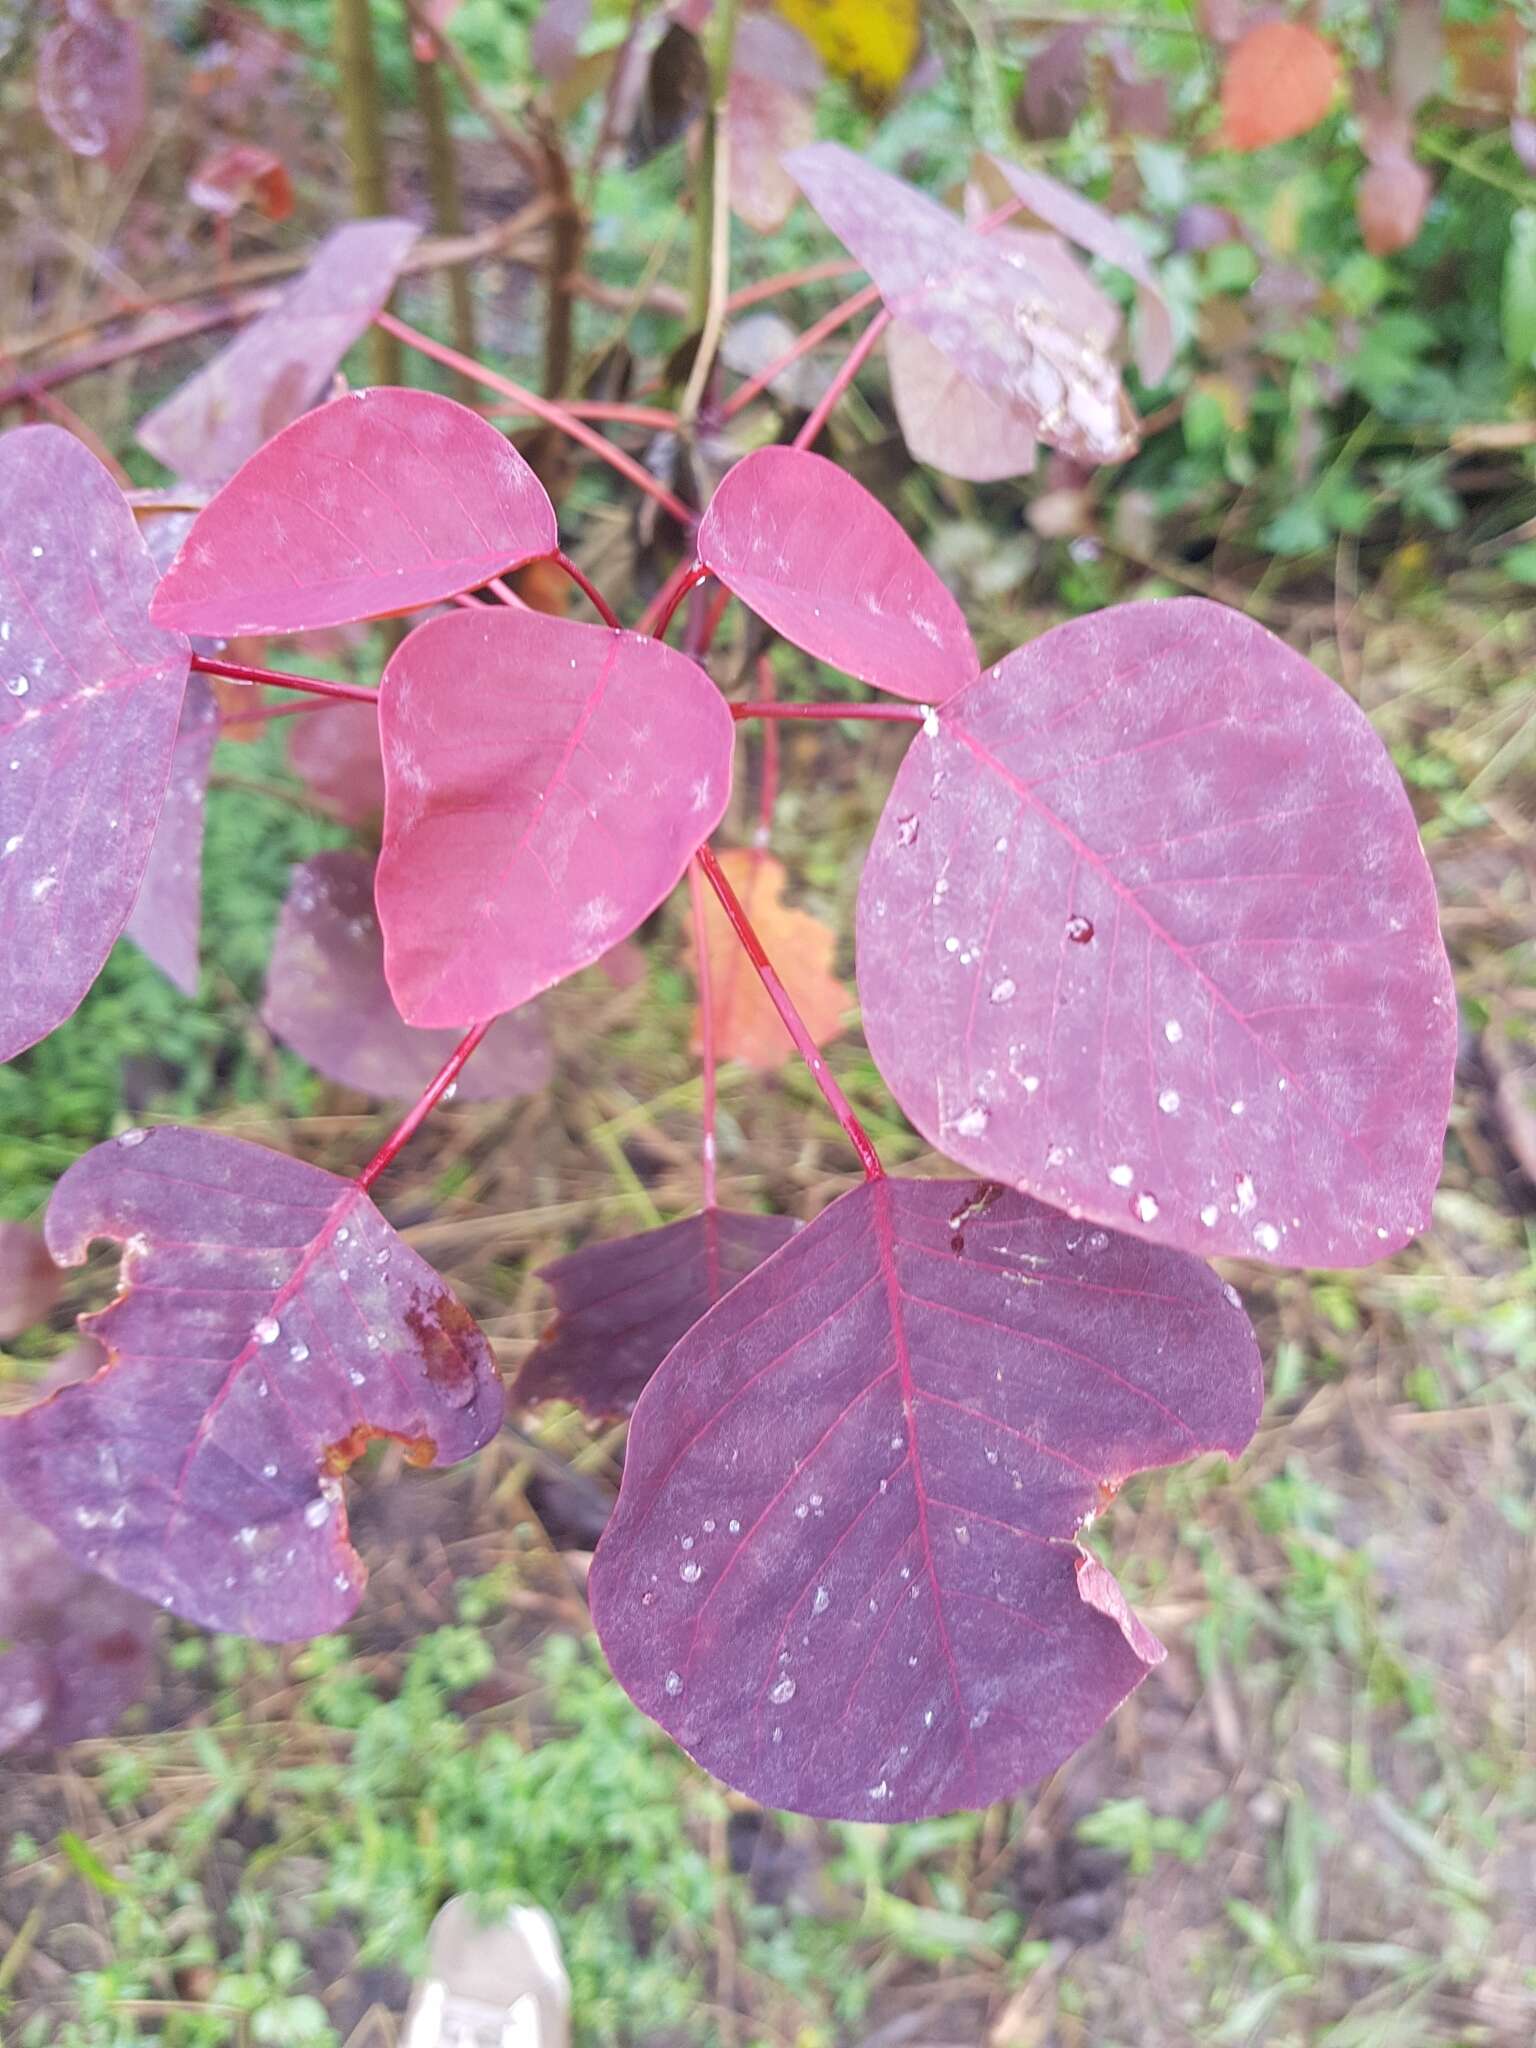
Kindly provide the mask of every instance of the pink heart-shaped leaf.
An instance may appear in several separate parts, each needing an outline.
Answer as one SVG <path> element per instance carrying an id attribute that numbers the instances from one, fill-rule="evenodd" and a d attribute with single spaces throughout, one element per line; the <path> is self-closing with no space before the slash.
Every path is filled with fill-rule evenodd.
<path id="1" fill-rule="evenodd" d="M 975 677 L 978 657 L 957 603 L 899 523 L 856 481 L 825 458 L 787 447 L 766 447 L 740 460 L 718 485 L 699 528 L 698 559 L 736 596 L 792 643 L 831 665 L 886 691 L 921 702 L 940 702 Z"/>
<path id="2" fill-rule="evenodd" d="M 467 407 L 426 391 L 383 388 L 350 393 L 298 419 L 248 460 L 199 515 L 151 605 L 155 622 L 188 632 L 227 635 L 299 632 L 417 609 L 462 592 L 559 547 L 554 508 L 530 467 L 505 436 Z"/>
<path id="3" fill-rule="evenodd" d="M 650 638 L 525 611 L 480 607 L 427 621 L 394 654 L 381 684 L 380 727 L 387 790 L 384 839 L 375 888 L 389 985 L 403 1018 L 420 1027 L 462 1026 L 514 1009 L 613 948 L 663 901 L 723 814 L 730 792 L 733 720 L 716 687 L 696 664 Z"/>
<path id="4" fill-rule="evenodd" d="M 299 1639 L 339 1628 L 357 1607 L 367 1570 L 349 1543 L 340 1477 L 374 1437 L 398 1440 L 414 1463 L 454 1463 L 483 1446 L 500 1426 L 504 1394 L 484 1337 L 436 1274 L 402 1242 L 357 1184 L 225 1135 L 170 1127 L 128 1132 L 79 1159 L 56 1187 L 47 1216 L 48 1247 L 62 1264 L 80 1264 L 98 1236 L 122 1243 L 121 1293 L 107 1309 L 81 1320 L 108 1348 L 108 1364 L 91 1379 L 0 1423 L 0 1484 L 82 1564 L 204 1626 L 272 1640 Z"/>
<path id="5" fill-rule="evenodd" d="M 306 411 L 326 389 L 347 350 L 365 333 L 390 296 L 399 271 L 421 231 L 413 222 L 385 218 L 349 222 L 321 242 L 307 268 L 271 310 L 262 315 L 140 423 L 138 441 L 177 476 L 204 485 L 220 484 L 270 439 Z"/>
<path id="6" fill-rule="evenodd" d="M 404 1023 L 391 1000 L 384 973 L 382 940 L 374 908 L 373 862 L 360 852 L 340 850 L 323 853 L 296 867 L 279 922 L 268 971 L 263 1019 L 274 1034 L 318 1071 L 341 1084 L 386 1099 L 411 1099 L 424 1090 L 453 1051 L 458 1033 L 421 1031 Z M 486 1036 L 455 1086 L 458 1100 L 501 1100 L 533 1092 L 547 1084 L 553 1066 L 547 1030 L 538 1009 L 530 1006 L 500 1019 Z"/>
<path id="7" fill-rule="evenodd" d="M 1038 438 L 1085 463 L 1123 460 L 1137 447 L 1136 425 L 1108 350 L 1115 332 L 1062 294 L 1057 266 L 1043 267 L 1020 236 L 978 235 L 936 202 L 837 143 L 820 142 L 792 152 L 784 160 L 815 210 L 876 283 L 891 314 L 922 332 L 965 378 L 995 401 L 1016 409 Z"/>
<path id="8" fill-rule="evenodd" d="M 591 1571 L 594 1621 L 618 1681 L 699 1763 L 758 1803 L 871 1822 L 909 1820 L 1008 1797 L 1058 1764 L 1105 1720 L 1163 1653 L 1076 1537 L 1128 1475 L 1217 1448 L 1237 1455 L 1257 1426 L 1262 1390 L 1257 1349 L 1236 1297 L 1199 1261 L 1094 1229 L 1003 1190 L 960 1183 L 878 1179 L 845 1195 L 737 1287 L 671 1353 L 640 1398 L 631 1427 L 621 1497 Z"/>
<path id="9" fill-rule="evenodd" d="M 137 898 L 124 932 L 188 998 L 196 997 L 199 978 L 203 844 L 208 776 L 221 721 L 212 690 L 201 675 L 191 675 L 184 698 L 166 795 Z"/>
<path id="10" fill-rule="evenodd" d="M 1455 995 L 1412 812 L 1386 751 L 1355 704 L 1314 666 L 1237 611 L 1184 599 L 1127 605 L 1061 626 L 1010 656 L 944 709 L 936 735 L 917 738 L 894 782 L 862 880 L 858 921 L 858 981 L 868 1044 L 903 1108 L 925 1137 L 963 1165 L 1095 1219 L 1197 1252 L 1267 1257 L 1288 1264 L 1359 1265 L 1400 1246 L 1424 1226 L 1440 1165 L 1456 1044 Z"/>
<path id="11" fill-rule="evenodd" d="M 50 425 L 20 428 L 0 439 L 0 959 L 0 1059 L 8 1059 L 56 1028 L 80 1003 L 129 917 L 144 873 L 171 770 L 191 652 L 183 636 L 150 625 L 145 614 L 157 573 L 119 489 L 96 457 L 66 431 Z"/>
<path id="12" fill-rule="evenodd" d="M 694 1216 L 621 1239 L 588 1245 L 539 1270 L 555 1297 L 557 1315 L 519 1371 L 511 1393 L 514 1405 L 527 1406 L 554 1399 L 574 1403 L 595 1419 L 626 1416 L 666 1355 L 721 1298 L 799 1230 L 794 1219 L 710 1208 Z"/>

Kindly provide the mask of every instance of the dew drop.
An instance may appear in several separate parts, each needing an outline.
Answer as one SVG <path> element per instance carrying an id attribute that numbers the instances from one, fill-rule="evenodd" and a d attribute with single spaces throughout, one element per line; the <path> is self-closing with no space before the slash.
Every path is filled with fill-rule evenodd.
<path id="1" fill-rule="evenodd" d="M 1171 1044 L 1176 1044 L 1182 1041 L 1183 1035 L 1182 1025 L 1176 1019 L 1168 1019 L 1163 1026 L 1166 1041 Z"/>
<path id="2" fill-rule="evenodd" d="M 1066 920 L 1066 935 L 1071 942 L 1084 946 L 1093 939 L 1095 928 L 1091 920 L 1080 914 L 1075 913 Z"/>
<path id="3" fill-rule="evenodd" d="M 122 1147 L 131 1149 L 143 1143 L 148 1134 L 144 1128 L 134 1127 L 126 1130 L 119 1134 L 116 1142 Z"/>
<path id="4" fill-rule="evenodd" d="M 1149 1224 L 1155 1220 L 1159 1213 L 1159 1205 L 1155 1197 L 1149 1192 L 1139 1192 L 1133 1205 L 1134 1213 L 1141 1222 Z"/>
<path id="5" fill-rule="evenodd" d="M 695 1539 L 691 1536 L 685 1536 L 681 1538 L 681 1548 L 686 1552 L 693 1550 L 695 1546 Z"/>
<path id="6" fill-rule="evenodd" d="M 702 1526 L 703 1532 L 707 1534 L 713 1534 L 716 1528 L 716 1522 L 714 1518 L 710 1517 L 704 1519 Z"/>
<path id="7" fill-rule="evenodd" d="M 1239 1216 L 1248 1216 L 1257 1205 L 1256 1189 L 1250 1174 L 1245 1173 L 1236 1177 L 1235 1186 L 1237 1212 Z"/>
<path id="8" fill-rule="evenodd" d="M 1108 1177 L 1113 1184 L 1119 1187 L 1129 1187 L 1134 1177 L 1132 1165 L 1121 1161 L 1108 1169 Z"/>
<path id="9" fill-rule="evenodd" d="M 17 675 L 7 680 L 5 687 L 8 693 L 17 698 L 25 696 L 28 692 L 30 687 L 29 680 L 25 676 Z"/>
<path id="10" fill-rule="evenodd" d="M 1235 1288 L 1229 1283 L 1223 1283 L 1222 1291 L 1225 1298 L 1232 1307 L 1241 1309 L 1242 1305 L 1241 1299 Z"/>
<path id="11" fill-rule="evenodd" d="M 1170 1088 L 1161 1091 L 1158 1097 L 1158 1107 L 1161 1112 L 1169 1115 L 1176 1114 L 1180 1108 L 1181 1098 L 1178 1091 Z"/>
<path id="12" fill-rule="evenodd" d="M 258 1321 L 253 1328 L 252 1335 L 262 1346 L 268 1346 L 276 1342 L 281 1333 L 279 1324 L 275 1318 L 267 1317 Z"/>
<path id="13" fill-rule="evenodd" d="M 931 738 L 937 737 L 940 729 L 938 712 L 931 707 L 923 706 L 923 712 L 922 729 L 925 736 Z"/>
<path id="14" fill-rule="evenodd" d="M 263 1465 L 263 1476 L 269 1480 L 277 1478 L 278 1473 L 278 1467 L 275 1463 L 269 1462 Z"/>
<path id="15" fill-rule="evenodd" d="M 990 1120 L 990 1112 L 984 1104 L 972 1103 L 955 1120 L 954 1129 L 961 1137 L 980 1137 L 986 1130 Z"/>
<path id="16" fill-rule="evenodd" d="M 773 1704 L 781 1706 L 787 1704 L 794 1698 L 797 1691 L 797 1682 L 791 1677 L 784 1675 L 770 1689 L 768 1696 Z"/>
<path id="17" fill-rule="evenodd" d="M 331 1503 L 322 1495 L 317 1497 L 308 1503 L 304 1511 L 304 1521 L 309 1528 L 318 1529 L 328 1521 L 331 1511 Z"/>
<path id="18" fill-rule="evenodd" d="M 361 1387 L 366 1384 L 366 1374 L 356 1367 L 351 1367 L 348 1372 L 349 1382 L 355 1387 Z"/>
<path id="19" fill-rule="evenodd" d="M 990 1001 L 995 1004 L 1006 1004 L 1013 999 L 1017 991 L 1015 982 L 1012 978 L 1004 977 L 993 984 L 990 991 Z"/>
<path id="20" fill-rule="evenodd" d="M 685 1583 L 690 1585 L 698 1582 L 702 1575 L 702 1566 L 696 1561 L 690 1559 L 679 1565 L 679 1578 Z"/>
<path id="21" fill-rule="evenodd" d="M 1256 1226 L 1253 1232 L 1254 1239 L 1261 1249 L 1272 1254 L 1280 1247 L 1280 1233 L 1273 1223 L 1263 1222 Z"/>
<path id="22" fill-rule="evenodd" d="M 1230 1105 L 1230 1113 L 1235 1117 L 1241 1117 L 1245 1112 L 1245 1102 L 1241 1099 L 1236 1099 Z"/>
<path id="23" fill-rule="evenodd" d="M 676 1698 L 683 1691 L 683 1681 L 681 1675 L 675 1670 L 669 1670 L 664 1681 L 665 1692 L 670 1697 Z"/>
<path id="24" fill-rule="evenodd" d="M 733 1535 L 739 1534 L 741 1529 L 740 1519 L 732 1518 L 727 1523 L 727 1531 Z"/>
<path id="25" fill-rule="evenodd" d="M 289 1356 L 291 1361 L 302 1364 L 307 1361 L 310 1355 L 309 1348 L 302 1342 L 297 1342 L 290 1347 Z"/>
<path id="26" fill-rule="evenodd" d="M 971 1539 L 968 1525 L 960 1524 L 955 1526 L 954 1531 L 955 1540 L 963 1546 L 968 1545 Z"/>
<path id="27" fill-rule="evenodd" d="M 1200 1211 L 1200 1221 L 1207 1228 L 1214 1228 L 1219 1218 L 1219 1211 L 1216 1204 L 1206 1204 Z"/>
<path id="28" fill-rule="evenodd" d="M 872 1802 L 883 1802 L 889 1795 L 889 1785 L 883 1778 L 878 1784 L 870 1788 L 867 1795 Z"/>
<path id="29" fill-rule="evenodd" d="M 919 836 L 920 823 L 916 815 L 908 814 L 896 818 L 896 836 L 898 844 L 903 847 L 909 847 L 916 843 Z"/>
<path id="30" fill-rule="evenodd" d="M 830 1603 L 830 1595 L 826 1585 L 818 1585 L 815 1591 L 812 1607 L 812 1614 L 818 1616 L 826 1611 Z"/>

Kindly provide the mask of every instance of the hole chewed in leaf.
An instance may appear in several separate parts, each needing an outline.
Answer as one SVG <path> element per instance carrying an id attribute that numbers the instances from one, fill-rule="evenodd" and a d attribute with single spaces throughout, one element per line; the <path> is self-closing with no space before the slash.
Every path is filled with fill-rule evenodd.
<path id="1" fill-rule="evenodd" d="M 338 1478 L 344 1475 L 365 1455 L 372 1443 L 391 1442 L 400 1446 L 407 1464 L 424 1469 L 436 1463 L 436 1444 L 430 1436 L 407 1437 L 391 1431 L 371 1428 L 365 1424 L 358 1424 L 345 1437 L 330 1445 L 324 1454 L 323 1469 L 327 1475 Z"/>
<path id="2" fill-rule="evenodd" d="M 356 1608 L 367 1572 L 350 1544 L 333 1458 L 374 1435 L 433 1445 L 445 1464 L 481 1449 L 500 1425 L 504 1394 L 488 1349 L 472 1321 L 354 1183 L 231 1137 L 170 1127 L 127 1133 L 78 1160 L 56 1188 L 47 1219 L 48 1244 L 61 1263 L 80 1263 L 94 1237 L 123 1243 L 121 1291 L 111 1306 L 81 1322 L 107 1345 L 110 1362 L 92 1379 L 0 1423 L 0 1484 L 82 1564 L 202 1625 L 271 1640 L 297 1639 L 338 1628 Z"/>
<path id="3" fill-rule="evenodd" d="M 1368 1264 L 1422 1229 L 1439 1171 L 1456 1042 L 1455 1004 L 1431 881 L 1410 806 L 1388 755 L 1363 714 L 1327 676 L 1248 619 L 1198 599 L 1128 604 L 1057 628 L 1007 658 L 947 705 L 937 733 L 918 737 L 897 774 L 861 880 L 857 965 L 866 1036 L 881 1072 L 923 1136 L 961 1164 L 1088 1217 L 1196 1251 L 1327 1265 Z M 1000 981 L 1013 987 L 1008 1003 L 987 1000 Z"/>
<path id="4" fill-rule="evenodd" d="M 844 1196 L 728 1295 L 675 1347 L 641 1396 L 631 1428 L 621 1499 L 592 1568 L 593 1617 L 617 1678 L 704 1767 L 761 1804 L 845 1819 L 902 1821 L 1006 1798 L 1054 1767 L 1104 1721 L 1162 1653 L 1075 1541 L 1109 1483 L 1213 1449 L 1240 1453 L 1257 1423 L 1262 1387 L 1253 1333 L 1209 1269 L 1182 1254 L 1102 1231 L 1090 1252 L 1080 1224 L 1010 1192 L 975 1207 L 963 1184 L 877 1179 Z M 967 1208 L 964 1255 L 949 1250 L 953 1214 Z"/>

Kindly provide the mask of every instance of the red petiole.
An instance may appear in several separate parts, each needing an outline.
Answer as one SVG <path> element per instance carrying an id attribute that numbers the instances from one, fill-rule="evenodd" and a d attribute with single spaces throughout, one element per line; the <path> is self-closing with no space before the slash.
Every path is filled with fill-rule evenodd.
<path id="1" fill-rule="evenodd" d="M 832 1074 L 767 954 L 740 901 L 708 845 L 701 847 L 695 859 L 759 976 L 761 982 L 822 1095 L 857 1154 L 868 1180 L 884 1179 L 884 1169 L 875 1147 Z"/>
<path id="2" fill-rule="evenodd" d="M 365 1192 L 371 1187 L 415 1134 L 432 1110 L 454 1085 L 460 1073 L 495 1021 L 489 1019 L 471 1027 L 411 1110 L 357 1177 L 357 1185 Z"/>
<path id="3" fill-rule="evenodd" d="M 376 703 L 377 693 L 373 688 L 281 672 L 254 666 L 234 663 L 193 653 L 189 666 L 195 671 L 244 683 L 273 685 L 302 691 L 311 695 L 347 701 Z"/>

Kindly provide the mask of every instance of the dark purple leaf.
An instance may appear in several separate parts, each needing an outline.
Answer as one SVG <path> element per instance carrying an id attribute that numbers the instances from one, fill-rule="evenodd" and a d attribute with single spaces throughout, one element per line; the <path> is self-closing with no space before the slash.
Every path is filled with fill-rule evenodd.
<path id="1" fill-rule="evenodd" d="M 1198 599 L 1131 604 L 1059 627 L 1010 656 L 942 710 L 936 734 L 916 738 L 892 788 L 861 883 L 858 929 L 859 984 L 868 1045 L 903 1108 L 926 1138 L 965 1166 L 1097 1220 L 1194 1251 L 1266 1257 L 1283 1264 L 1358 1265 L 1387 1254 L 1424 1228 L 1440 1165 L 1456 1039 L 1454 991 L 1412 812 L 1385 749 L 1356 705 L 1320 671 L 1244 616 Z"/>
<path id="2" fill-rule="evenodd" d="M 119 15 L 107 0 L 66 0 L 61 19 L 44 36 L 39 47 L 36 79 L 39 109 L 51 129 L 75 155 L 103 159 L 113 170 L 123 167 L 144 126 L 147 102 L 139 24 Z"/>
<path id="3" fill-rule="evenodd" d="M 892 315 L 918 329 L 969 381 L 1001 402 L 1018 408 L 1039 439 L 1094 464 L 1123 459 L 1137 446 L 1134 421 L 1108 350 L 1114 336 L 1077 318 L 1060 304 L 1059 280 L 1030 258 L 1018 237 L 977 235 L 931 199 L 835 143 L 816 143 L 785 158 L 786 164 L 825 223 L 873 277 Z"/>
<path id="4" fill-rule="evenodd" d="M 760 1804 L 844 1819 L 903 1821 L 1007 1798 L 1057 1765 L 1108 1717 L 1163 1653 L 1076 1539 L 1127 1476 L 1214 1449 L 1239 1454 L 1257 1425 L 1262 1391 L 1256 1346 L 1235 1295 L 1198 1261 L 1078 1223 L 1009 1192 L 961 1183 L 880 1180 L 848 1193 L 724 1299 L 670 1354 L 641 1397 L 631 1427 L 621 1497 L 591 1571 L 594 1621 L 618 1681 L 703 1766 Z"/>
<path id="5" fill-rule="evenodd" d="M 0 960 L 0 1058 L 9 1059 L 65 1021 L 83 998 L 128 919 L 144 873 L 170 772 L 188 670 L 189 648 L 183 636 L 150 626 L 145 615 L 156 572 L 120 491 L 94 455 L 64 429 L 46 425 L 18 429 L 0 439 Z"/>
<path id="6" fill-rule="evenodd" d="M 188 678 L 166 795 L 139 893 L 124 931 L 188 998 L 196 997 L 199 978 L 202 860 L 207 782 L 220 721 L 212 690 L 200 674 Z"/>
<path id="7" fill-rule="evenodd" d="M 1066 137 L 1087 104 L 1090 95 L 1087 56 L 1096 27 L 1090 20 L 1060 29 L 1029 59 L 1015 115 L 1024 134 L 1037 141 Z"/>
<path id="8" fill-rule="evenodd" d="M 327 851 L 296 867 L 279 922 L 268 972 L 263 1018 L 275 1035 L 318 1071 L 341 1084 L 381 1098 L 414 1099 L 442 1067 L 460 1035 L 452 1031 L 420 1031 L 404 1023 L 391 1001 L 384 974 L 383 947 L 373 901 L 373 862 L 360 852 Z M 455 1087 L 459 1100 L 500 1100 L 531 1093 L 547 1084 L 552 1066 L 548 1034 L 536 1005 L 501 1018 L 484 1039 Z"/>
<path id="9" fill-rule="evenodd" d="M 111 1731 L 124 1711 L 142 1696 L 151 1673 L 155 1613 L 146 1604 L 80 1567 L 43 1528 L 23 1514 L 0 1491 L 0 1757 L 11 1751 L 40 1752 Z"/>
<path id="10" fill-rule="evenodd" d="M 1170 308 L 1140 243 L 1124 224 L 1084 197 L 1042 172 L 1026 169 L 994 156 L 991 161 L 1008 185 L 1037 219 L 1092 255 L 1127 273 L 1137 286 L 1137 365 L 1146 383 L 1159 383 L 1166 375 L 1173 357 L 1173 332 Z"/>
<path id="11" fill-rule="evenodd" d="M 554 507 L 527 462 L 496 428 L 465 406 L 427 391 L 381 388 L 347 394 L 297 420 L 249 459 L 200 514 L 153 600 L 154 620 L 184 631 L 228 635 L 300 632 L 424 608 L 559 548 Z"/>
<path id="12" fill-rule="evenodd" d="M 40 1234 L 22 1223 L 0 1222 L 0 1342 L 8 1341 L 49 1315 L 58 1298 L 62 1282 Z"/>
<path id="13" fill-rule="evenodd" d="M 462 1026 L 512 1010 L 598 958 L 637 928 L 673 889 L 698 847 L 719 822 L 730 793 L 734 725 L 722 696 L 699 666 L 653 639 L 524 611 L 482 606 L 430 620 L 407 638 L 384 672 L 379 716 L 388 797 L 376 892 L 389 985 L 401 1014 L 420 1027 Z"/>
<path id="14" fill-rule="evenodd" d="M 774 629 L 818 658 L 881 689 L 922 702 L 940 702 L 975 676 L 978 659 L 960 608 L 900 524 L 866 490 L 832 462 L 801 450 L 771 446 L 751 453 L 729 471 L 711 498 L 697 536 L 698 557 L 718 579 Z"/>
<path id="15" fill-rule="evenodd" d="M 400 268 L 421 230 L 405 220 L 378 219 L 350 223 L 335 230 L 318 248 L 307 269 L 280 301 L 143 420 L 137 432 L 140 442 L 176 475 L 203 484 L 221 484 L 268 440 L 300 416 L 322 395 L 346 352 L 367 329 L 388 298 Z"/>
<path id="16" fill-rule="evenodd" d="M 510 1396 L 516 1407 L 557 1399 L 575 1404 L 597 1420 L 626 1416 L 667 1354 L 719 1300 L 799 1230 L 792 1218 L 715 1209 L 631 1237 L 589 1245 L 539 1270 L 555 1297 L 557 1315 L 520 1369 Z"/>
<path id="17" fill-rule="evenodd" d="M 649 58 L 644 87 L 627 138 L 626 160 L 630 169 L 639 168 L 680 136 L 703 111 L 709 92 L 709 68 L 697 36 L 680 22 L 669 22 Z"/>
<path id="18" fill-rule="evenodd" d="M 288 746 L 289 764 L 307 787 L 312 797 L 333 815 L 348 825 L 364 826 L 382 815 L 385 797 L 384 778 L 376 708 L 365 704 L 337 702 L 293 719 Z"/>
<path id="19" fill-rule="evenodd" d="M 415 1463 L 457 1462 L 485 1444 L 500 1426 L 504 1394 L 486 1343 L 467 1313 L 354 1183 L 223 1134 L 165 1127 L 128 1132 L 79 1159 L 56 1187 L 47 1217 L 48 1245 L 61 1264 L 81 1264 L 93 1239 L 108 1236 L 124 1246 L 118 1299 L 81 1323 L 107 1345 L 110 1363 L 92 1379 L 0 1423 L 0 1484 L 82 1564 L 204 1626 L 280 1641 L 339 1628 L 357 1607 L 367 1571 L 349 1541 L 340 1478 L 372 1438 L 392 1437 Z"/>

